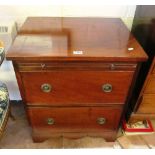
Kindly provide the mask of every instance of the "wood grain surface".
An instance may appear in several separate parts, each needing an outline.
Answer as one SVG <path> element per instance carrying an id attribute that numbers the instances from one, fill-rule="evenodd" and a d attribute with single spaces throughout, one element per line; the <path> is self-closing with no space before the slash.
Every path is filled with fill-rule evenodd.
<path id="1" fill-rule="evenodd" d="M 36 17 L 28 18 L 24 24 L 10 49 L 7 54 L 7 60 L 50 60 L 54 61 L 61 60 L 89 61 L 127 61 L 143 61 L 147 59 L 147 56 L 139 44 L 136 40 L 131 34 L 127 28 L 120 19 L 114 18 L 71 18 L 67 17 L 63 18 L 56 17 L 58 18 L 46 17 L 42 18 Z M 76 51 L 81 51 L 83 54 L 76 54 Z"/>
<path id="2" fill-rule="evenodd" d="M 22 72 L 21 75 L 25 92 L 26 103 L 36 105 L 51 105 L 55 106 L 62 105 L 60 106 L 73 105 L 71 106 L 80 105 L 92 105 L 113 104 L 124 104 L 128 93 L 129 88 L 134 72 L 130 71 L 74 71 L 54 71 L 52 72 Z M 44 84 L 50 84 L 52 88 L 51 91 L 47 93 L 42 91 L 41 86 Z M 111 92 L 104 92 L 102 87 L 106 84 L 111 84 L 112 88 Z"/>
<path id="3" fill-rule="evenodd" d="M 58 137 L 62 136 L 72 138 L 78 138 L 84 136 L 98 136 L 103 137 L 108 141 L 114 141 L 116 138 L 119 125 L 123 117 L 124 108 L 127 103 L 128 95 L 131 94 L 131 88 L 133 88 L 134 75 L 140 63 L 146 60 L 147 56 L 139 44 L 121 20 L 116 18 L 82 18 L 76 17 L 72 18 L 68 17 L 30 17 L 25 21 L 11 47 L 7 53 L 6 58 L 13 61 L 14 66 L 22 98 L 25 105 L 28 118 L 32 128 L 32 137 L 35 142 L 40 142 L 52 137 Z M 98 118 L 104 118 L 105 116 L 106 122 L 102 125 L 97 123 Z M 55 121 L 54 125 L 47 124 L 47 119 L 52 117 Z M 45 84 L 51 87 L 50 92 L 45 92 Z M 109 84 L 106 89 L 111 88 L 109 92 L 105 92 L 105 85 Z"/>

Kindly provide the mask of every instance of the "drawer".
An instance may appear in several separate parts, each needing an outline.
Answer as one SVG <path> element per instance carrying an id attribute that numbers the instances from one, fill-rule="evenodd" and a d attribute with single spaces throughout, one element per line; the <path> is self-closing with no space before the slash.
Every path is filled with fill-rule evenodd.
<path id="1" fill-rule="evenodd" d="M 114 130 L 118 128 L 118 126 L 122 110 L 122 109 L 123 108 L 115 106 L 117 107 L 63 107 L 59 108 L 43 107 L 34 107 L 28 108 L 28 113 L 30 120 L 30 122 L 34 130 L 36 129 L 39 130 L 51 129 L 54 132 L 93 132 L 107 130 Z"/>
<path id="2" fill-rule="evenodd" d="M 125 63 L 119 62 L 121 63 L 116 62 L 118 63 L 102 62 L 79 62 L 60 62 L 62 63 L 58 62 L 18 62 L 17 64 L 15 63 L 16 66 L 20 72 L 29 72 L 36 71 L 34 72 L 40 71 L 47 72 L 45 71 L 60 70 L 94 70 L 121 70 L 126 71 L 124 70 L 131 71 L 135 71 L 137 66 L 137 64 L 135 63 Z"/>
<path id="3" fill-rule="evenodd" d="M 117 103 L 124 104 L 126 99 L 133 75 L 133 71 L 119 71 L 121 72 L 115 71 L 55 71 L 51 72 L 22 72 L 21 75 L 22 78 L 26 101 L 29 104 L 41 104 L 59 105 L 63 104 L 63 106 L 72 104 L 83 105 L 90 104 L 113 103 Z"/>
<path id="4" fill-rule="evenodd" d="M 144 93 L 149 94 L 147 93 L 154 94 L 155 94 L 155 74 L 151 75 L 148 81 L 144 90 Z"/>
<path id="5" fill-rule="evenodd" d="M 151 113 L 155 113 L 155 94 L 147 94 L 143 95 L 140 105 L 138 109 L 137 113 L 144 113 L 146 114 L 149 113 L 147 114 Z"/>

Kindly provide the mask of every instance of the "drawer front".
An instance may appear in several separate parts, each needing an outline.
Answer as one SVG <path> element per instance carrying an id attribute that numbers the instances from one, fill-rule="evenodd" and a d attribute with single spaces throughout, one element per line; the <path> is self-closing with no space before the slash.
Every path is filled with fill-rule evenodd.
<path id="1" fill-rule="evenodd" d="M 41 130 L 42 129 L 50 129 L 54 132 L 91 132 L 107 130 L 114 130 L 118 128 L 118 126 L 122 109 L 121 107 L 92 107 L 94 108 L 88 107 L 68 107 L 64 108 L 64 107 L 59 108 L 43 107 L 45 108 L 37 107 L 30 107 L 32 108 L 28 108 L 28 112 L 30 120 L 31 126 L 32 124 L 33 129 Z"/>
<path id="2" fill-rule="evenodd" d="M 25 72 L 21 73 L 22 78 L 24 87 L 26 102 L 30 104 L 57 104 L 55 105 L 64 104 L 62 105 L 76 104 L 81 105 L 79 104 L 108 103 L 118 103 L 122 104 L 125 102 L 129 87 L 133 76 L 133 72 L 131 71 L 122 72 L 122 71 L 118 72 L 114 71 L 61 71 L 54 71 L 52 72 Z"/>
<path id="3" fill-rule="evenodd" d="M 151 113 L 155 113 L 155 94 L 148 94 L 146 95 L 147 94 L 143 95 L 140 105 L 138 109 L 137 113 L 146 113 L 144 114 Z"/>
<path id="4" fill-rule="evenodd" d="M 144 93 L 146 93 L 155 94 L 155 74 L 154 74 L 151 76 L 150 77 L 145 88 Z"/>
<path id="5" fill-rule="evenodd" d="M 66 64 L 66 62 L 32 62 L 18 62 L 16 65 L 15 63 L 16 69 L 17 67 L 20 72 L 30 72 L 35 71 L 35 72 L 40 71 L 47 72 L 45 71 L 60 70 L 120 70 L 135 71 L 137 66 L 137 64 L 135 63 L 114 63 L 92 62 L 86 63 L 88 62 L 69 62 L 69 60 Z"/>

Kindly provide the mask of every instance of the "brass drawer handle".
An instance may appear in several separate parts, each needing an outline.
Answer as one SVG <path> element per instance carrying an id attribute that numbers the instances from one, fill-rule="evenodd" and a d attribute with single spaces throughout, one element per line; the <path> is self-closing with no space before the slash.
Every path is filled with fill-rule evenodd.
<path id="1" fill-rule="evenodd" d="M 41 68 L 45 68 L 46 66 L 46 64 L 42 63 L 41 66 Z"/>
<path id="2" fill-rule="evenodd" d="M 107 93 L 107 92 L 111 92 L 112 90 L 112 85 L 107 83 L 107 84 L 102 85 L 102 90 Z"/>
<path id="3" fill-rule="evenodd" d="M 104 125 L 106 123 L 106 119 L 104 117 L 101 117 L 97 118 L 97 123 L 100 125 Z"/>
<path id="4" fill-rule="evenodd" d="M 46 93 L 50 92 L 52 90 L 52 86 L 49 84 L 46 83 L 41 85 L 41 90 Z"/>
<path id="5" fill-rule="evenodd" d="M 48 126 L 49 125 L 53 125 L 55 122 L 53 118 L 48 118 L 47 121 Z"/>

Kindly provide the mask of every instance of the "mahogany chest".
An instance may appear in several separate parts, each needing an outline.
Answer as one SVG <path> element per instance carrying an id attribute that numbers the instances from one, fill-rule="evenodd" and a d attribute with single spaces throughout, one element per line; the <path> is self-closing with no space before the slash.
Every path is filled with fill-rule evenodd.
<path id="1" fill-rule="evenodd" d="M 51 137 L 62 136 L 74 138 L 85 136 L 103 136 L 107 141 L 112 141 L 116 139 L 117 131 L 124 115 L 130 95 L 134 84 L 135 78 L 139 68 L 139 64 L 147 59 L 147 56 L 134 37 L 130 33 L 126 27 L 120 19 L 108 18 L 80 18 L 34 17 L 30 17 L 25 22 L 21 28 L 12 46 L 7 54 L 7 59 L 12 60 L 19 86 L 22 98 L 26 108 L 28 118 L 32 128 L 32 136 L 34 141 L 42 141 Z"/>

